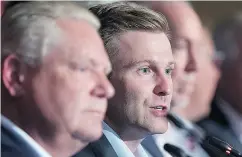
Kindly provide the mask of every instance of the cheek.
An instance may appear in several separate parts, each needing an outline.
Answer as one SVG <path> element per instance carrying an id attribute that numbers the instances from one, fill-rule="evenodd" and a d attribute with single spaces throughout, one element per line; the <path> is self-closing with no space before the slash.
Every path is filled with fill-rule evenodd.
<path id="1" fill-rule="evenodd" d="M 133 81 L 126 82 L 125 86 L 126 92 L 126 97 L 128 97 L 131 101 L 135 101 L 140 103 L 145 101 L 153 92 L 154 86 L 153 88 L 152 83 L 151 85 L 152 80 L 148 80 L 136 79 L 134 77 Z"/>
<path id="2" fill-rule="evenodd" d="M 174 78 L 177 78 L 182 77 L 183 74 L 186 67 L 188 61 L 187 58 L 188 56 L 184 53 L 178 53 L 180 54 L 175 54 L 174 57 L 176 64 L 174 72 Z"/>
<path id="3" fill-rule="evenodd" d="M 168 95 L 166 99 L 167 103 L 169 103 L 170 104 L 172 99 L 173 93 L 172 92 L 169 96 Z"/>
<path id="4" fill-rule="evenodd" d="M 147 81 L 136 79 L 135 80 L 135 81 L 131 83 L 127 83 L 126 86 L 126 91 L 127 89 L 125 96 L 126 94 L 125 98 L 127 102 L 126 110 L 127 110 L 129 116 L 133 118 L 138 118 L 139 114 L 141 117 L 139 118 L 142 118 L 145 113 L 144 107 L 145 108 L 148 104 L 149 106 L 150 98 L 152 97 L 153 93 L 153 87 L 150 82 L 153 82 L 145 80 Z"/>
<path id="5" fill-rule="evenodd" d="M 65 119 L 74 120 L 73 117 L 79 116 L 81 112 L 87 108 L 89 106 L 91 97 L 90 96 L 90 90 L 93 85 L 93 82 L 91 78 L 83 75 L 83 76 L 76 72 L 65 71 L 61 71 L 52 76 L 48 79 L 52 81 L 49 82 L 49 87 L 46 87 L 50 89 L 49 94 L 50 102 L 52 106 L 53 104 L 53 110 L 55 110 L 57 114 L 60 114 L 57 116 L 63 116 Z"/>
<path id="6" fill-rule="evenodd" d="M 59 77 L 52 83 L 53 85 L 52 89 L 54 90 L 52 94 L 56 94 L 56 98 L 54 98 L 58 100 L 62 100 L 62 102 L 66 104 L 78 103 L 82 103 L 82 105 L 86 104 L 85 101 L 87 101 L 89 93 L 90 93 L 90 87 L 88 87 L 89 83 L 86 81 L 85 80 L 85 76 L 84 78 L 80 77 L 76 77 L 62 76 L 63 77 Z"/>

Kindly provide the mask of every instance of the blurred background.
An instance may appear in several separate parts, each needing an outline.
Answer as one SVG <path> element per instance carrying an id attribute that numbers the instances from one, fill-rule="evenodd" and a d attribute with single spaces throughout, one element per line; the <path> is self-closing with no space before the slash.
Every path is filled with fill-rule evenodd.
<path id="1" fill-rule="evenodd" d="M 216 24 L 232 16 L 238 12 L 242 10 L 242 1 L 194 1 L 190 2 L 197 13 L 200 17 L 204 25 L 211 31 L 213 30 Z"/>
<path id="2" fill-rule="evenodd" d="M 193 7 L 197 13 L 200 17 L 204 25 L 211 31 L 213 30 L 216 24 L 217 23 L 225 19 L 230 17 L 239 11 L 241 11 L 242 9 L 242 1 L 190 1 L 190 3 Z M 108 1 L 103 1 L 99 2 L 95 1 L 86 1 L 90 4 L 88 5 L 94 5 L 98 3 L 105 3 Z M 11 3 L 11 1 L 3 1 L 3 3 L 1 5 L 1 12 L 7 3 Z M 118 0 L 109 0 L 113 2 L 116 1 Z"/>

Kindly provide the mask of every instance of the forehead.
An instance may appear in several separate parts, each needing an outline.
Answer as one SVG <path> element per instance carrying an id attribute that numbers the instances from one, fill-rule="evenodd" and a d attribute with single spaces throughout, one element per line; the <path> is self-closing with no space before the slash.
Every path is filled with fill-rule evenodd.
<path id="1" fill-rule="evenodd" d="M 108 57 L 104 48 L 103 43 L 101 39 L 98 34 L 97 30 L 86 21 L 85 20 L 81 21 L 69 19 L 70 20 L 64 19 L 63 20 L 59 20 L 57 21 L 57 25 L 59 26 L 62 31 L 62 35 L 63 39 L 60 41 L 63 41 L 59 44 L 58 48 L 64 50 L 62 54 L 61 52 L 59 55 L 66 59 L 79 60 L 89 59 L 95 62 L 99 62 L 104 63 L 109 62 Z"/>
<path id="2" fill-rule="evenodd" d="M 120 65 L 127 64 L 133 61 L 152 60 L 162 64 L 167 63 L 173 61 L 173 59 L 170 42 L 166 35 L 164 33 L 160 32 L 150 32 L 134 31 L 130 31 L 123 34 L 119 37 L 119 52 L 117 55 L 118 60 Z"/>
<path id="3" fill-rule="evenodd" d="M 197 19 L 193 18 L 187 18 L 182 21 L 177 23 L 174 28 L 173 33 L 173 39 L 176 40 L 187 40 L 189 42 L 199 42 L 201 40 L 203 32 L 202 30 L 203 30 L 201 25 L 199 21 Z M 181 20 L 183 19 L 179 19 L 179 21 Z"/>

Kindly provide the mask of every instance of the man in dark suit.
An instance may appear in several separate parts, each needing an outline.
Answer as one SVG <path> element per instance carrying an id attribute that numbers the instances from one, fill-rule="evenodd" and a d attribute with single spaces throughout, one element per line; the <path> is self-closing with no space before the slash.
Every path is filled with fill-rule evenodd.
<path id="1" fill-rule="evenodd" d="M 95 6 L 90 9 L 101 20 L 101 29 L 99 30 L 104 42 L 112 64 L 113 68 L 112 72 L 109 77 L 110 80 L 115 87 L 116 93 L 114 97 L 110 99 L 105 120 L 103 124 L 103 129 L 104 136 L 96 142 L 92 143 L 82 152 L 75 156 L 86 156 L 82 153 L 92 152 L 88 156 L 105 157 L 132 157 L 136 156 L 143 157 L 151 156 L 140 144 L 145 137 L 150 134 L 161 134 L 167 131 L 168 123 L 166 115 L 170 108 L 170 104 L 172 93 L 172 73 L 174 66 L 174 62 L 169 39 L 169 31 L 168 24 L 164 16 L 153 11 L 145 7 L 129 2 L 116 2 L 107 4 Z"/>
<path id="2" fill-rule="evenodd" d="M 240 13 L 234 17 L 223 22 L 216 27 L 214 34 L 214 40 L 217 48 L 224 56 L 224 60 L 221 66 L 221 70 L 222 74 L 219 83 L 215 98 L 212 104 L 212 109 L 210 115 L 199 123 L 210 135 L 214 135 L 227 142 L 231 145 L 236 149 L 242 152 L 242 82 L 242 69 L 241 71 L 242 63 L 242 13 Z"/>
<path id="3" fill-rule="evenodd" d="M 91 141 L 99 139 L 102 134 L 102 123 L 107 106 L 107 99 L 113 96 L 114 90 L 106 75 L 111 71 L 111 65 L 101 39 L 97 31 L 100 26 L 98 19 L 86 9 L 68 2 L 27 2 L 14 5 L 6 10 L 1 20 L 1 83 L 2 87 L 1 96 L 1 105 L 2 109 L 1 118 L 1 157 L 67 157 L 72 155 L 84 147 Z"/>

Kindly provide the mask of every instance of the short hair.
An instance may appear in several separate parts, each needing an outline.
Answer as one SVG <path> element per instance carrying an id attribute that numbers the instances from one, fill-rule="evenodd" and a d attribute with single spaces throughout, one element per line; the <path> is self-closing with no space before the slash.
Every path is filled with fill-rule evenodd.
<path id="1" fill-rule="evenodd" d="M 90 11 L 94 13 L 100 20 L 101 24 L 101 28 L 99 30 L 100 35 L 104 42 L 105 47 L 109 55 L 109 56 L 113 56 L 118 50 L 118 48 L 115 44 L 114 39 L 117 40 L 117 37 L 121 34 L 128 31 L 139 31 L 160 32 L 164 32 L 170 40 L 170 32 L 169 28 L 168 23 L 164 15 L 157 13 L 146 7 L 134 3 L 128 2 L 113 2 L 115 3 L 101 4 L 90 8 Z"/>
<path id="2" fill-rule="evenodd" d="M 228 64 L 229 63 L 231 63 L 238 57 L 239 53 L 239 46 L 235 43 L 239 43 L 237 41 L 237 36 L 241 36 L 239 37 L 242 38 L 242 12 L 240 12 L 234 16 L 233 17 L 223 21 L 216 26 L 213 35 L 213 37 L 215 45 L 218 55 L 223 57 L 223 60 L 222 67 Z"/>
<path id="3" fill-rule="evenodd" d="M 36 66 L 47 53 L 50 48 L 57 43 L 61 39 L 60 35 L 62 34 L 61 29 L 56 25 L 56 20 L 61 18 L 65 18 L 77 20 L 85 20 L 98 30 L 100 26 L 100 21 L 91 13 L 86 9 L 85 9 L 79 5 L 72 4 L 75 2 L 43 2 L 40 1 L 36 2 L 29 2 L 19 3 L 12 6 L 7 9 L 4 13 L 2 17 L 1 32 L 2 47 L 1 48 L 2 53 L 1 54 L 2 61 L 7 55 L 14 54 L 27 64 L 31 66 Z"/>

